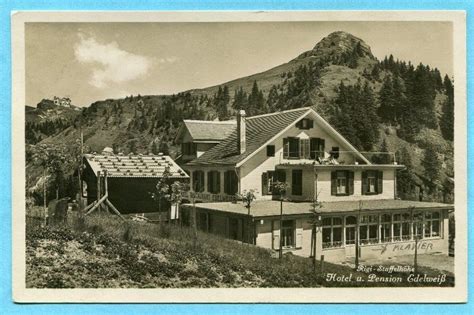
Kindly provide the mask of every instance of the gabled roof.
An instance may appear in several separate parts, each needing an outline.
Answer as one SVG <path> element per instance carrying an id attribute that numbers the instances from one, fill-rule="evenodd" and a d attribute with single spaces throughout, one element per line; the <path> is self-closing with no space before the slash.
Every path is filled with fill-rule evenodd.
<path id="1" fill-rule="evenodd" d="M 236 127 L 233 131 L 227 138 L 196 159 L 185 165 L 235 165 L 242 164 L 248 158 L 254 154 L 266 144 L 309 113 L 313 113 L 317 118 L 318 122 L 325 128 L 332 132 L 338 140 L 345 144 L 350 150 L 355 152 L 359 158 L 368 164 L 372 164 L 361 154 L 341 135 L 310 107 L 305 107 L 296 109 L 249 117 L 246 120 L 246 149 L 244 153 L 240 155 L 237 145 L 237 132 Z"/>
<path id="2" fill-rule="evenodd" d="M 309 111 L 308 107 L 299 109 L 284 111 L 275 113 L 249 117 L 246 120 L 246 150 L 243 154 L 239 154 L 239 150 L 237 146 L 237 129 L 235 128 L 227 138 L 196 159 L 186 164 L 189 165 L 196 165 L 217 164 L 232 165 L 238 163 L 257 150 L 275 135 L 279 133 Z"/>
<path id="3" fill-rule="evenodd" d="M 203 141 L 204 142 L 219 142 L 223 140 L 229 136 L 236 128 L 236 120 L 224 121 L 215 121 L 193 120 L 183 120 L 183 124 L 181 125 L 176 138 L 178 143 L 183 134 L 186 129 L 195 142 Z"/>
<path id="4" fill-rule="evenodd" d="M 108 177 L 148 178 L 159 178 L 163 176 L 165 169 L 169 170 L 171 178 L 188 178 L 188 176 L 169 156 L 161 155 L 105 155 L 85 154 L 84 157 L 85 161 L 96 175 L 99 170 L 102 174 L 106 169 Z"/>

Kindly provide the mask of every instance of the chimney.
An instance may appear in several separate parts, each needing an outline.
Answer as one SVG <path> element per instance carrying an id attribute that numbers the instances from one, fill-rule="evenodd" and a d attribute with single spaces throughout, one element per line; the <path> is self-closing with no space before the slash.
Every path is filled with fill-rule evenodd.
<path id="1" fill-rule="evenodd" d="M 237 134 L 238 140 L 237 138 L 238 143 L 237 143 L 240 155 L 241 154 L 243 154 L 246 150 L 246 115 L 245 110 L 240 110 L 237 116 Z"/>

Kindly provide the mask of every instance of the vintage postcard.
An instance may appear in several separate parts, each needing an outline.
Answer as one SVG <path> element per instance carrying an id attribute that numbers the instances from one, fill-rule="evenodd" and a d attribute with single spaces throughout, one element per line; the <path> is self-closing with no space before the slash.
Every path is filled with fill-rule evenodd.
<path id="1" fill-rule="evenodd" d="M 17 302 L 325 302 L 465 302 L 467 297 L 466 90 L 465 12 L 458 11 L 283 11 L 271 12 L 12 12 L 13 102 L 13 299 Z"/>

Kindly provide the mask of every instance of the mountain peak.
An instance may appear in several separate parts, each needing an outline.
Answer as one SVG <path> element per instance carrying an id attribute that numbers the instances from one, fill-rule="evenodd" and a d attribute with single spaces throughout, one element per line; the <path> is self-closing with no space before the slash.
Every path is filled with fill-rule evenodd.
<path id="1" fill-rule="evenodd" d="M 333 56 L 341 55 L 343 54 L 352 52 L 354 49 L 358 49 L 360 57 L 366 57 L 372 59 L 376 58 L 372 55 L 370 47 L 361 39 L 349 33 L 342 31 L 336 31 L 323 38 L 322 40 L 315 45 L 313 49 L 302 54 L 297 58 L 304 58 L 312 56 L 316 57 Z"/>

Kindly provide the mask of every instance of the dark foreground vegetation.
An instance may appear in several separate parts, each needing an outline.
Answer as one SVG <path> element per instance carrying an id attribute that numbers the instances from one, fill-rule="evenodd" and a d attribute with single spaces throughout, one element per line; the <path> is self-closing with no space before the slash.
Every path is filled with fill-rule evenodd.
<path id="1" fill-rule="evenodd" d="M 45 227 L 27 226 L 26 241 L 26 286 L 30 288 L 146 288 L 221 287 L 278 287 L 365 286 L 439 286 L 431 283 L 409 283 L 407 279 L 408 273 L 375 273 L 377 277 L 402 277 L 403 282 L 375 282 L 367 283 L 368 274 L 355 271 L 347 266 L 325 263 L 323 273 L 313 271 L 313 267 L 310 259 L 287 254 L 281 260 L 272 257 L 272 251 L 235 242 L 201 232 L 195 241 L 192 229 L 173 225 L 162 225 L 124 221 L 114 217 L 97 215 L 88 218 L 70 217 L 67 226 Z M 353 276 L 350 282 L 326 281 L 328 273 L 336 273 L 340 276 Z M 420 267 L 419 274 L 438 275 L 438 271 Z M 453 275 L 448 275 L 445 282 L 440 286 L 454 286 Z M 362 277 L 362 281 L 355 281 L 357 276 Z"/>

